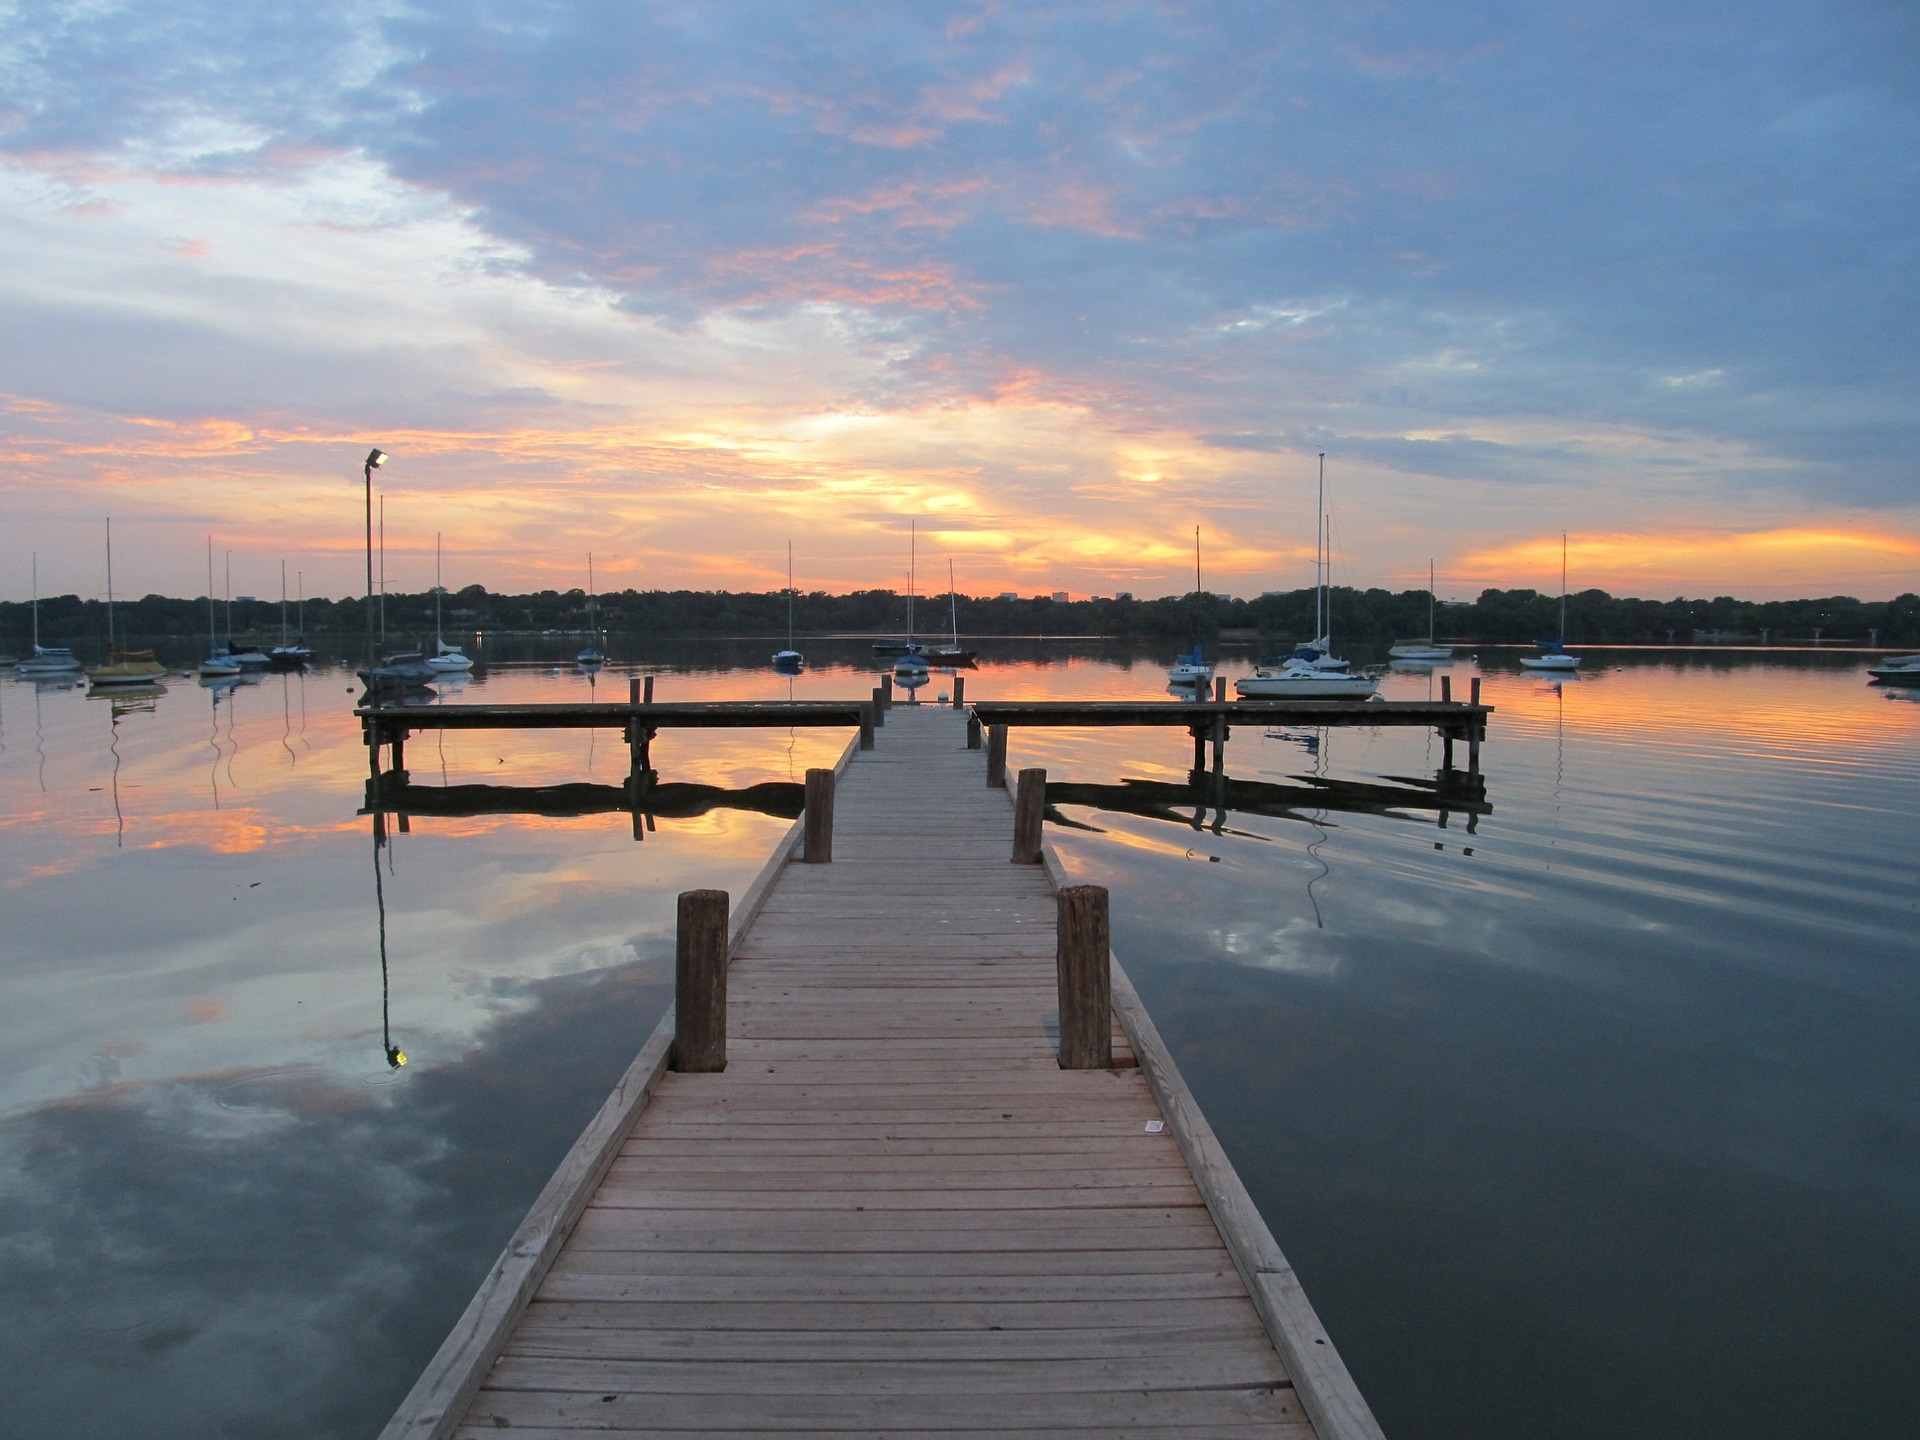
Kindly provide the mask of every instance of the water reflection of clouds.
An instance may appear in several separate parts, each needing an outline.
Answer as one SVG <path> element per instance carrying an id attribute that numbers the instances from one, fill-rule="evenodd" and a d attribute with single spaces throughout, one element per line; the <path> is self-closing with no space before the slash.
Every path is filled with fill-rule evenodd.
<path id="1" fill-rule="evenodd" d="M 121 1084 L 32 1109 L 0 1125 L 7 1222 L 0 1240 L 0 1290 L 12 1297 L 0 1320 L 0 1401 L 13 1432 L 199 1437 L 211 1433 L 285 1434 L 291 1416 L 305 1437 L 361 1437 L 375 1432 L 439 1342 L 534 1193 L 664 1006 L 669 988 L 656 967 L 629 965 L 525 983 L 523 1003 L 494 1018 L 461 1053 L 389 1090 L 350 1084 L 328 1065 L 234 1068 L 140 1085 Z"/>

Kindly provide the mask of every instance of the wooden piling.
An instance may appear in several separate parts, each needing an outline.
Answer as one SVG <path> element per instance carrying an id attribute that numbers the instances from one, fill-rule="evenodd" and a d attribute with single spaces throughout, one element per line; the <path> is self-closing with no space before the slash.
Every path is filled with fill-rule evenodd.
<path id="1" fill-rule="evenodd" d="M 644 679 L 643 703 L 650 705 L 654 703 L 654 676 L 649 674 Z"/>
<path id="2" fill-rule="evenodd" d="M 1227 682 L 1225 676 L 1215 676 L 1213 682 L 1213 697 L 1216 703 L 1225 703 L 1227 696 Z"/>
<path id="3" fill-rule="evenodd" d="M 1062 887 L 1056 892 L 1057 912 L 1056 955 L 1060 1069 L 1110 1069 L 1113 1063 L 1110 952 L 1109 893 L 1104 886 L 1085 884 Z"/>
<path id="4" fill-rule="evenodd" d="M 882 676 L 879 688 L 883 708 L 890 709 L 894 703 L 892 674 L 890 672 Z"/>
<path id="5" fill-rule="evenodd" d="M 955 675 L 952 693 L 952 708 L 959 710 L 964 708 L 965 676 Z"/>
<path id="6" fill-rule="evenodd" d="M 1470 703 L 1476 706 L 1480 704 L 1481 678 L 1477 676 L 1470 680 Z"/>
<path id="7" fill-rule="evenodd" d="M 1451 703 L 1452 698 L 1451 691 L 1451 677 L 1443 674 L 1440 678 L 1441 697 L 1442 703 Z"/>
<path id="8" fill-rule="evenodd" d="M 641 703 L 641 679 L 636 676 L 630 678 L 629 689 L 629 703 L 636 707 Z"/>
<path id="9" fill-rule="evenodd" d="M 987 760 L 986 783 L 988 788 L 1006 788 L 1007 727 L 1003 725 L 992 725 L 987 728 Z"/>
<path id="10" fill-rule="evenodd" d="M 1212 727 L 1212 778 L 1217 793 L 1224 784 L 1224 756 L 1228 727 L 1224 715 L 1215 717 Z"/>
<path id="11" fill-rule="evenodd" d="M 1046 772 L 1043 768 L 1027 768 L 1019 771 L 1015 805 L 1015 819 L 1012 860 L 1016 864 L 1041 864 Z"/>
<path id="12" fill-rule="evenodd" d="M 825 768 L 807 769 L 805 780 L 805 821 L 803 863 L 829 864 L 832 859 L 834 790 L 835 771 Z"/>
<path id="13" fill-rule="evenodd" d="M 984 741 L 982 727 L 977 717 L 969 715 L 967 723 L 966 738 L 966 747 L 970 750 L 978 750 L 982 748 Z"/>
<path id="14" fill-rule="evenodd" d="M 884 727 L 886 708 L 881 687 L 876 685 L 871 693 L 870 705 L 873 725 L 877 728 Z"/>
<path id="15" fill-rule="evenodd" d="M 715 1073 L 726 1069 L 726 1018 L 729 894 L 724 890 L 699 889 L 679 893 L 677 907 L 675 1033 L 672 1048 L 672 1068 L 683 1073 Z"/>
<path id="16" fill-rule="evenodd" d="M 875 748 L 876 741 L 874 732 L 876 723 L 875 713 L 878 705 L 871 700 L 862 706 L 860 723 L 859 746 L 860 750 L 871 750 Z"/>

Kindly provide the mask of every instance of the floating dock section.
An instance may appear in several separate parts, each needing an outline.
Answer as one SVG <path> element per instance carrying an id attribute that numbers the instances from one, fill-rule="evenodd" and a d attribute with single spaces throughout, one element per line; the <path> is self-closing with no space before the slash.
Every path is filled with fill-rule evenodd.
<path id="1" fill-rule="evenodd" d="M 1253 1436 L 1369 1440 L 1379 1429 L 1117 964 L 1111 970 L 1110 1069 L 1061 1068 L 1055 862 L 1012 864 L 1016 827 L 1007 789 L 991 787 L 964 712 L 904 706 L 888 715 L 872 750 L 849 744 L 832 793 L 830 863 L 800 863 L 804 815 L 750 890 L 734 898 L 723 948 L 724 1070 L 689 1074 L 670 1067 L 677 1018 L 670 1012 L 550 1184 L 384 1435 L 386 1440 L 529 1435 L 767 1436 Z"/>

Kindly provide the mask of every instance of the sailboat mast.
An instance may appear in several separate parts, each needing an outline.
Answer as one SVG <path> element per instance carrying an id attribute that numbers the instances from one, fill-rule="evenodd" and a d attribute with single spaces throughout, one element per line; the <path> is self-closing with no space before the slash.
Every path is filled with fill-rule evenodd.
<path id="1" fill-rule="evenodd" d="M 1325 558 L 1323 527 L 1325 509 L 1324 504 L 1324 451 L 1319 456 L 1319 472 L 1316 529 L 1316 615 L 1315 633 L 1317 637 L 1326 635 L 1325 596 L 1324 574 Z"/>
<path id="2" fill-rule="evenodd" d="M 381 644 L 384 651 L 387 642 L 385 592 L 384 547 L 384 494 L 380 496 L 379 515 L 379 623 Z"/>
<path id="3" fill-rule="evenodd" d="M 36 655 L 40 649 L 38 625 L 37 588 L 37 551 L 32 554 L 31 568 L 32 574 L 32 600 L 31 604 L 33 643 Z"/>
<path id="4" fill-rule="evenodd" d="M 1202 592 L 1200 542 L 1200 526 L 1196 524 L 1194 534 L 1195 572 L 1195 591 L 1196 595 Z"/>
<path id="5" fill-rule="evenodd" d="M 787 649 L 792 652 L 794 629 L 794 598 L 792 545 L 790 539 L 787 543 L 787 592 L 788 604 Z"/>
<path id="6" fill-rule="evenodd" d="M 444 648 L 442 629 L 442 600 L 443 586 L 441 568 L 442 563 L 441 532 L 436 532 L 436 570 L 435 599 L 436 643 L 437 648 Z"/>
<path id="7" fill-rule="evenodd" d="M 281 647 L 286 648 L 288 636 L 287 625 L 287 605 L 285 565 L 283 557 L 280 563 L 282 592 L 280 604 Z"/>
<path id="8" fill-rule="evenodd" d="M 224 554 L 224 597 L 227 644 L 230 650 L 232 645 L 232 616 L 231 611 L 232 601 L 231 578 L 231 549 Z"/>
<path id="9" fill-rule="evenodd" d="M 1563 531 L 1563 553 L 1562 582 L 1559 611 L 1559 640 L 1564 646 L 1565 632 L 1567 578 L 1567 534 Z"/>
<path id="10" fill-rule="evenodd" d="M 958 652 L 957 615 L 957 592 L 954 581 L 953 561 L 950 557 L 949 566 L 949 586 L 952 632 L 952 645 L 954 650 Z"/>
<path id="11" fill-rule="evenodd" d="M 207 539 L 209 635 L 210 650 L 218 648 L 217 641 L 217 627 L 213 593 L 213 550 L 211 534 Z"/>
<path id="12" fill-rule="evenodd" d="M 588 552 L 589 576 L 589 586 L 587 600 L 589 627 L 597 641 L 598 635 L 596 622 L 595 601 L 595 583 L 592 552 Z"/>
<path id="13" fill-rule="evenodd" d="M 111 521 L 109 516 L 106 520 L 106 561 L 107 611 L 109 652 L 113 649 L 115 642 L 113 607 L 114 598 L 112 568 L 111 533 Z"/>
<path id="14" fill-rule="evenodd" d="M 910 648 L 914 633 L 914 607 L 916 583 L 917 553 L 917 516 L 910 521 L 910 559 L 909 582 L 909 602 L 907 616 L 907 638 Z"/>
<path id="15" fill-rule="evenodd" d="M 1430 557 L 1429 594 L 1429 631 L 1428 642 L 1429 648 L 1433 648 L 1436 640 L 1435 625 L 1434 563 Z"/>

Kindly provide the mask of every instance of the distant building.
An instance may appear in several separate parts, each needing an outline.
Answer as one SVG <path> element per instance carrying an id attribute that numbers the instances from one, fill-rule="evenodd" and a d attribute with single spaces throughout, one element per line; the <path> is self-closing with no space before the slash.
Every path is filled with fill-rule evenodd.
<path id="1" fill-rule="evenodd" d="M 1133 592 L 1116 592 L 1115 601 L 1129 602 L 1133 601 L 1134 597 Z"/>
<path id="2" fill-rule="evenodd" d="M 1068 603 L 1070 599 L 1069 591 L 1057 591 L 1053 593 L 1051 598 L 1058 603 Z"/>
<path id="3" fill-rule="evenodd" d="M 1232 602 L 1234 598 L 1233 594 L 1225 593 L 1216 593 L 1214 597 L 1218 600 L 1224 602 Z"/>
<path id="4" fill-rule="evenodd" d="M 254 603 L 256 597 L 249 595 L 238 595 L 234 597 L 235 603 L 247 604 Z"/>
<path id="5" fill-rule="evenodd" d="M 997 598 L 1007 601 L 1016 601 L 1020 598 L 1017 592 L 1000 592 Z"/>

